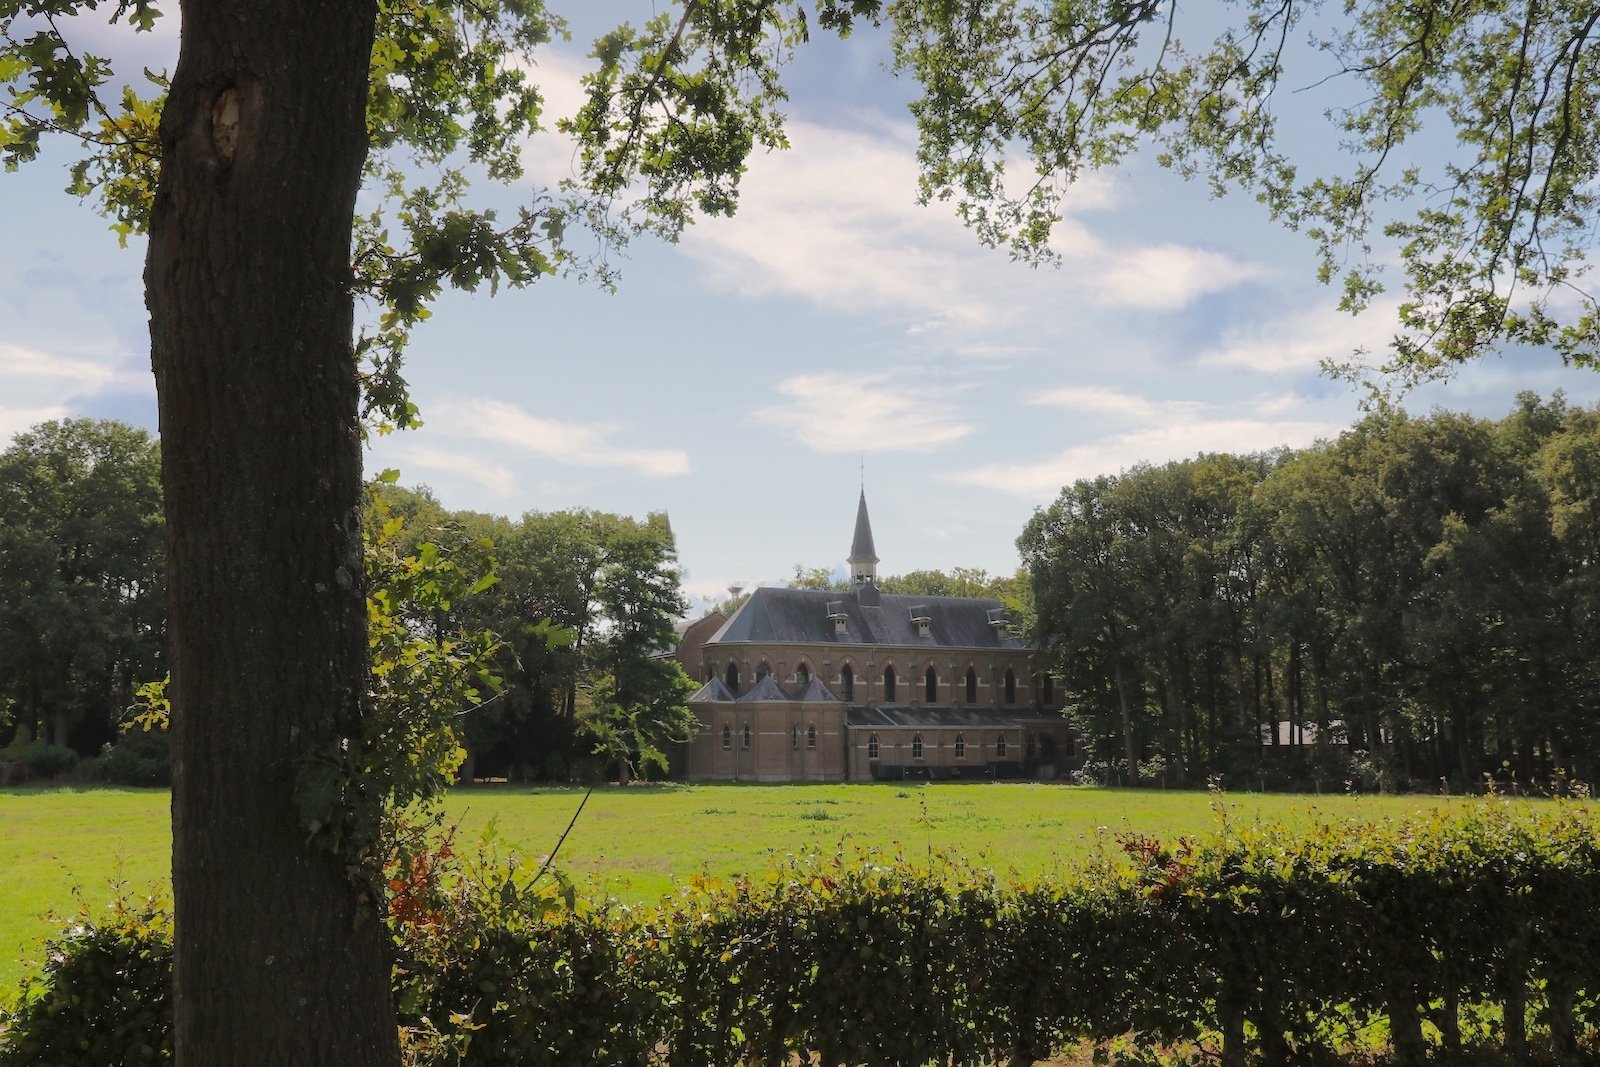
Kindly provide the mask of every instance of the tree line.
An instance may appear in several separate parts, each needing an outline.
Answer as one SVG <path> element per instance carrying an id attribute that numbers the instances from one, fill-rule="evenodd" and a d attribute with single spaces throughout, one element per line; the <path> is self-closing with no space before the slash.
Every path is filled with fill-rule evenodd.
<path id="1" fill-rule="evenodd" d="M 652 513 L 642 519 L 586 509 L 527 513 L 519 518 L 445 509 L 428 489 L 379 484 L 373 499 L 404 520 L 399 550 L 411 554 L 432 543 L 471 570 L 494 573 L 495 583 L 426 620 L 439 631 L 492 632 L 498 636 L 498 695 L 461 718 L 459 732 L 468 753 L 467 775 L 566 781 L 608 771 L 625 779 L 636 770 L 666 772 L 669 744 L 688 739 L 694 723 L 683 701 L 695 687 L 668 653 L 676 646 L 676 622 L 688 609 L 681 590 L 675 540 L 666 513 Z"/>
<path id="2" fill-rule="evenodd" d="M 27 737 L 91 753 L 115 737 L 117 724 L 140 684 L 159 677 L 165 669 L 165 530 L 162 517 L 159 448 L 146 432 L 117 422 L 78 419 L 40 424 L 19 435 L 0 456 L 0 740 L 21 727 Z"/>
<path id="3" fill-rule="evenodd" d="M 1414 781 L 1470 787 L 1489 774 L 1525 781 L 1564 774 L 1592 781 L 1600 769 L 1600 444 L 1600 411 L 1523 392 L 1505 418 L 1488 420 L 1442 411 L 1420 418 L 1390 408 L 1371 413 L 1337 439 L 1308 449 L 1247 455 L 1215 454 L 1073 483 L 1030 521 L 1017 542 L 1034 589 L 1031 633 L 1049 652 L 1088 750 L 1087 774 L 1111 780 L 1198 784 L 1211 776 L 1266 785 L 1386 785 Z"/>
<path id="4" fill-rule="evenodd" d="M 685 736 L 691 723 L 681 700 L 692 687 L 673 661 L 658 656 L 675 644 L 674 621 L 684 610 L 672 532 L 665 513 L 639 519 L 596 511 L 531 512 L 518 519 L 443 508 L 429 490 L 405 488 L 377 480 L 364 515 L 370 542 L 382 542 L 396 569 L 427 575 L 441 558 L 479 587 L 469 595 L 397 598 L 398 626 L 441 642 L 462 634 L 495 635 L 483 702 L 459 709 L 456 732 L 469 754 L 466 773 L 561 780 L 643 768 L 664 771 L 666 744 Z M 118 739 L 140 687 L 165 675 L 165 531 L 159 482 L 160 448 L 147 432 L 109 419 L 45 422 L 18 436 L 0 456 L 0 741 L 48 742 L 91 757 L 113 741 L 165 762 L 165 746 L 136 735 Z"/>
<path id="5" fill-rule="evenodd" d="M 1004 599 L 1015 595 L 1026 576 L 1021 574 L 1011 576 L 991 575 L 983 568 L 957 566 L 948 571 L 940 569 L 918 569 L 899 575 L 887 575 L 874 582 L 881 592 L 896 595 L 919 596 L 937 596 Z M 806 567 L 796 563 L 788 587 L 793 588 L 848 592 L 854 587 L 848 575 L 836 575 L 831 568 L 819 566 Z M 728 614 L 747 598 L 740 596 L 721 606 Z"/>

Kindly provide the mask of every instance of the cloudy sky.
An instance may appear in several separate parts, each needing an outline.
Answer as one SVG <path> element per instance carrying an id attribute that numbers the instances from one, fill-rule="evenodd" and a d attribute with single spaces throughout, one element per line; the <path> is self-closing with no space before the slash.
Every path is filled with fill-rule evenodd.
<path id="1" fill-rule="evenodd" d="M 426 427 L 378 442 L 368 467 L 398 467 L 406 484 L 428 484 L 447 506 L 507 514 L 575 507 L 671 515 L 690 594 L 715 598 L 729 585 L 781 581 L 795 565 L 844 567 L 862 466 L 883 573 L 970 565 L 1007 573 L 1017 565 L 1013 541 L 1030 514 L 1073 480 L 1212 451 L 1251 451 L 1333 437 L 1359 415 L 1359 394 L 1318 374 L 1319 360 L 1382 347 L 1392 328 L 1392 302 L 1354 319 L 1335 310 L 1336 293 L 1315 284 L 1310 243 L 1274 228 L 1247 197 L 1215 200 L 1148 163 L 1089 178 L 1074 190 L 1056 240 L 1061 266 L 1034 270 L 978 245 L 946 206 L 918 206 L 913 134 L 903 106 L 912 90 L 883 72 L 880 35 L 812 46 L 791 73 L 790 150 L 753 159 L 735 218 L 697 223 L 676 247 L 641 241 L 628 251 L 615 295 L 560 278 L 497 297 L 451 295 L 417 336 L 406 369 Z M 142 243 L 121 249 L 101 218 L 62 192 L 68 154 L 59 151 L 0 181 L 7 203 L 0 258 L 0 441 L 45 418 L 109 416 L 156 427 L 141 287 Z M 1490 360 L 1407 399 L 1415 412 L 1439 406 L 1499 417 L 1519 390 L 1564 390 L 1578 403 L 1600 400 L 1600 374 L 1566 371 L 1547 353 L 1515 352 Z M 571 106 L 584 48 L 576 43 L 545 52 L 538 65 L 554 109 Z M 572 150 L 552 135 L 528 145 L 529 190 L 560 178 Z M 171 41 L 142 42 L 135 61 L 159 67 Z"/>

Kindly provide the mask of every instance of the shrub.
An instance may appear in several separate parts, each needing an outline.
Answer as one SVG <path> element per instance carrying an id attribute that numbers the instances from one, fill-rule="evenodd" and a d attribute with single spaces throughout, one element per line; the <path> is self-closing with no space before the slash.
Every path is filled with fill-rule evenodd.
<path id="1" fill-rule="evenodd" d="M 651 911 L 587 907 L 490 858 L 464 866 L 443 846 L 413 835 L 386 872 L 396 952 L 395 995 L 409 1060 L 415 1067 L 584 1063 L 681 1067 L 762 1062 L 971 1065 L 1031 1061 L 1077 1041 L 1115 1042 L 1145 1053 L 1193 1041 L 1222 1062 L 1328 1062 L 1348 1053 L 1356 1032 L 1388 1033 L 1395 1062 L 1466 1062 L 1502 1054 L 1507 1062 L 1580 1062 L 1600 1007 L 1600 836 L 1586 805 L 1556 802 L 1533 810 L 1497 802 L 1393 824 L 1231 828 L 1199 841 L 1164 842 L 1126 834 L 1121 852 L 1036 885 L 1002 887 L 990 875 L 941 861 L 936 872 L 863 857 L 804 856 L 762 876 L 692 884 Z M 51 945 L 50 958 L 0 1032 L 0 1064 L 160 1062 L 167 1047 L 168 926 L 159 907 L 121 905 L 100 925 L 82 918 Z"/>
<path id="2" fill-rule="evenodd" d="M 164 730 L 150 730 L 132 729 L 122 733 L 116 742 L 105 747 L 100 758 L 100 774 L 105 780 L 115 784 L 131 786 L 167 786 L 171 784 L 169 734 Z"/>
<path id="3" fill-rule="evenodd" d="M 73 768 L 77 763 L 79 758 L 76 752 L 66 746 L 35 741 L 24 744 L 13 744 L 4 749 L 0 749 L 0 762 L 22 763 L 31 777 L 45 779 L 54 778 Z"/>
<path id="4" fill-rule="evenodd" d="M 24 978 L 14 1010 L 0 1013 L 0 1067 L 36 1067 L 69 1063 L 77 1067 L 123 1067 L 171 1063 L 171 917 L 165 903 L 155 898 L 131 902 L 120 893 L 108 917 L 96 917 L 82 907 L 73 922 L 46 943 L 46 960 L 39 973 Z"/>

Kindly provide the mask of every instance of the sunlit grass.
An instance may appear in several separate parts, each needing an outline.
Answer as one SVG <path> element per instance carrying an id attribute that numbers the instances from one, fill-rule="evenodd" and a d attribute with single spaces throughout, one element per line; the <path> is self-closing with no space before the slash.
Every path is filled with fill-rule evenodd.
<path id="1" fill-rule="evenodd" d="M 596 789 L 562 847 L 556 864 L 587 892 L 609 894 L 634 904 L 655 901 L 698 873 L 719 876 L 766 869 L 784 856 L 810 850 L 900 852 L 909 858 L 953 856 L 994 869 L 1004 878 L 1038 876 L 1078 863 L 1094 848 L 1115 848 L 1116 835 L 1131 832 L 1169 839 L 1216 829 L 1221 818 L 1299 823 L 1352 818 L 1377 821 L 1453 801 L 1429 797 L 1230 795 L 1220 801 L 1203 793 L 1150 790 L 1107 790 L 1031 784 L 901 784 L 857 785 L 667 785 Z M 0 789 L 0 990 L 10 990 L 51 928 L 41 915 L 76 910 L 75 894 L 96 908 L 112 898 L 111 882 L 120 880 L 135 894 L 167 885 L 170 858 L 169 795 L 160 789 Z M 498 851 L 539 863 L 556 844 L 585 796 L 584 790 L 489 787 L 456 792 L 445 803 L 460 848 L 470 849 L 489 831 Z"/>

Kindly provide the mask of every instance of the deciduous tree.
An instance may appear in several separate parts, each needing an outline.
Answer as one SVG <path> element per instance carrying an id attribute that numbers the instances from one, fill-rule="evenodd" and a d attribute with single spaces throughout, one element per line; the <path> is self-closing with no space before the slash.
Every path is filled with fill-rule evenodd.
<path id="1" fill-rule="evenodd" d="M 11 718 L 38 737 L 92 751 L 110 739 L 138 684 L 158 676 L 164 631 L 164 541 L 157 446 L 145 431 L 113 421 L 79 419 L 41 424 L 18 436 L 0 457 L 0 709 L 0 720 Z"/>

